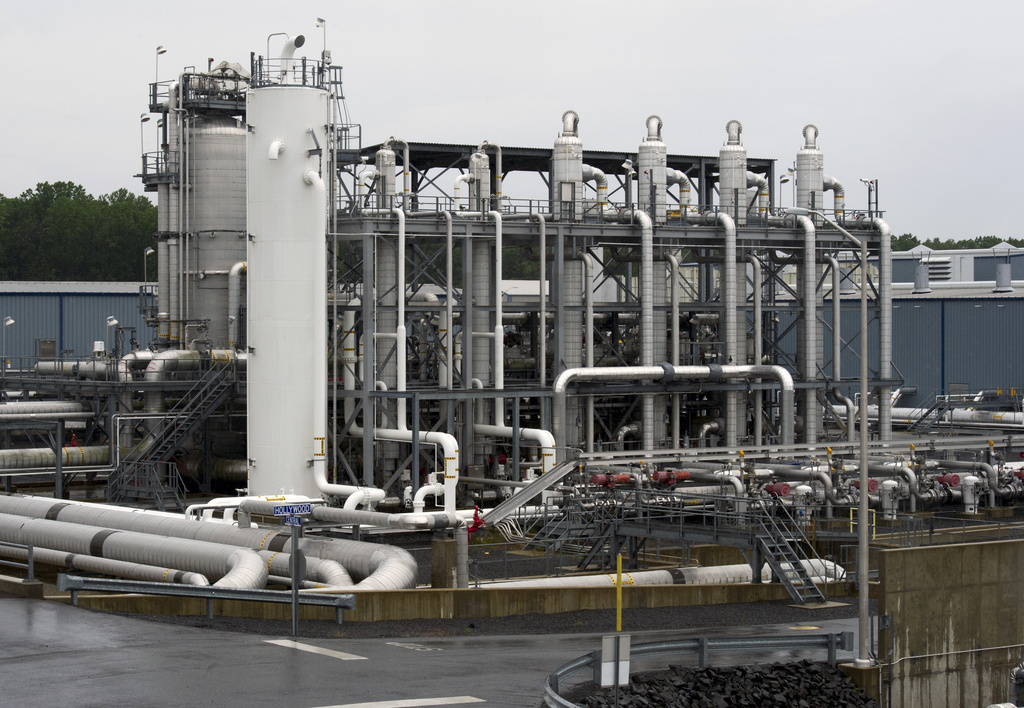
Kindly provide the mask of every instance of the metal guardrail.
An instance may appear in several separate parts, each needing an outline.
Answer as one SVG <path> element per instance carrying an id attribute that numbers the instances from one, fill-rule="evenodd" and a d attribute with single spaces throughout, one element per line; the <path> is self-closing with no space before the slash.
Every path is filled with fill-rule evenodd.
<path id="1" fill-rule="evenodd" d="M 830 666 L 835 666 L 838 650 L 854 651 L 854 632 L 839 633 L 762 637 L 713 638 L 704 637 L 634 645 L 630 653 L 630 659 L 646 656 L 692 653 L 697 655 L 699 668 L 706 668 L 709 663 L 710 654 L 731 651 L 826 649 Z M 573 703 L 559 696 L 560 682 L 571 676 L 590 669 L 595 683 L 601 680 L 601 651 L 594 651 L 565 664 L 545 678 L 544 699 L 546 705 L 555 708 L 579 708 L 578 704 Z"/>
<path id="2" fill-rule="evenodd" d="M 78 607 L 78 592 L 85 590 L 121 593 L 151 594 L 202 598 L 206 600 L 206 617 L 213 619 L 212 604 L 214 599 L 292 604 L 292 593 L 288 591 L 279 591 L 260 589 L 247 589 L 186 585 L 154 582 L 86 577 L 62 573 L 57 577 L 57 590 L 61 592 L 70 591 L 72 605 Z M 342 622 L 342 610 L 356 608 L 355 594 L 299 593 L 299 604 L 334 607 L 336 611 L 336 621 L 339 626 Z"/>
<path id="3" fill-rule="evenodd" d="M 0 546 L 26 551 L 27 557 L 26 562 L 22 563 L 17 561 L 0 559 L 0 565 L 17 568 L 25 569 L 27 574 L 25 582 L 35 582 L 34 569 L 34 565 L 33 546 L 9 542 L 4 542 L 0 541 Z"/>

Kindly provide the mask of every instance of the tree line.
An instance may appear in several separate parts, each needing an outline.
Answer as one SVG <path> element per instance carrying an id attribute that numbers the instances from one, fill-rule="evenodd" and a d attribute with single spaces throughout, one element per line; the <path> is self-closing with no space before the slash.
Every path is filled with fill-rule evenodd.
<path id="1" fill-rule="evenodd" d="M 933 238 L 922 241 L 912 233 L 906 233 L 899 236 L 892 236 L 892 251 L 908 251 L 918 246 L 923 245 L 934 250 L 988 249 L 1005 242 L 1015 247 L 1024 247 L 1024 239 L 1011 238 L 1002 238 L 995 236 L 981 236 L 969 239 L 953 240 L 941 240 L 937 238 Z"/>
<path id="2" fill-rule="evenodd" d="M 142 281 L 144 272 L 144 252 L 147 247 L 156 247 L 157 208 L 146 198 L 122 189 L 97 197 L 88 194 L 82 186 L 68 182 L 42 183 L 16 197 L 0 196 L 0 280 L 73 281 Z M 155 280 L 155 257 L 147 274 Z"/>
<path id="3" fill-rule="evenodd" d="M 157 208 L 149 199 L 122 189 L 97 197 L 88 194 L 82 186 L 68 182 L 44 182 L 16 197 L 0 196 L 0 280 L 75 281 L 142 281 L 144 276 L 144 250 L 155 245 Z M 893 251 L 906 251 L 921 245 L 937 250 L 990 248 L 1004 241 L 1016 247 L 1024 247 L 1024 239 L 983 236 L 960 240 L 920 239 L 911 232 L 892 237 Z M 516 249 L 507 249 L 504 255 L 504 278 L 536 278 L 538 264 Z M 155 279 L 155 258 L 147 274 Z M 455 257 L 456 270 L 461 270 L 461 257 Z"/>

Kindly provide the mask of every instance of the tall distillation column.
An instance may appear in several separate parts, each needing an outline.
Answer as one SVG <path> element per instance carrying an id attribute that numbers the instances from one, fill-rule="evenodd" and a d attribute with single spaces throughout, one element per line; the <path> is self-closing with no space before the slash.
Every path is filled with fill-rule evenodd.
<path id="1" fill-rule="evenodd" d="M 248 422 L 249 494 L 261 495 L 290 493 L 319 496 L 314 477 L 316 465 L 326 465 L 326 202 L 320 146 L 328 145 L 329 92 L 313 85 L 266 84 L 250 90 L 247 97 L 248 228 L 251 238 L 248 247 Z"/>

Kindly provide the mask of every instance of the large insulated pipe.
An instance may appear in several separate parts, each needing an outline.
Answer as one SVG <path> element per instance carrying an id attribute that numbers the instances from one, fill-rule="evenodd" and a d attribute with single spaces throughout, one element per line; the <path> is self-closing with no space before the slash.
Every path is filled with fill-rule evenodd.
<path id="1" fill-rule="evenodd" d="M 62 568 L 72 568 L 86 572 L 144 581 L 174 583 L 199 586 L 209 586 L 209 581 L 203 574 L 175 569 L 148 565 L 36 547 L 32 551 L 35 562 Z M 25 560 L 28 556 L 28 549 L 0 546 L 0 556 L 18 560 Z"/>
<path id="2" fill-rule="evenodd" d="M 281 62 L 280 67 L 279 81 L 282 85 L 288 83 L 288 74 L 291 70 L 294 60 L 294 55 L 296 50 L 304 45 L 305 39 L 301 34 L 294 37 L 288 37 L 285 42 L 282 48 L 280 58 Z"/>
<path id="3" fill-rule="evenodd" d="M 200 522 L 185 519 L 178 515 L 88 503 L 65 502 L 33 497 L 9 497 L 0 495 L 0 514 L 10 514 L 110 529 L 117 529 L 161 536 L 196 540 L 253 550 L 285 551 L 291 545 L 291 534 L 265 529 L 246 529 L 227 524 Z M 300 539 L 300 547 L 306 555 L 340 563 L 359 581 L 353 589 L 408 589 L 416 586 L 417 563 L 410 553 L 398 548 L 379 544 L 324 538 L 307 538 Z"/>
<path id="4" fill-rule="evenodd" d="M 539 378 L 541 388 L 546 388 L 546 376 L 547 372 L 546 355 L 547 326 L 546 321 L 547 299 L 547 256 L 546 233 L 546 216 L 538 212 L 531 212 L 531 219 L 538 223 L 539 251 L 539 311 L 538 338 Z"/>
<path id="5" fill-rule="evenodd" d="M 244 588 L 261 588 L 265 586 L 269 571 L 257 554 L 250 550 L 199 541 L 157 536 L 138 532 L 103 529 L 93 526 L 3 514 L 0 518 L 0 540 L 42 547 L 64 552 L 84 554 L 145 565 L 164 565 L 200 573 L 210 578 L 219 578 L 213 586 Z"/>
<path id="6" fill-rule="evenodd" d="M 546 473 L 553 468 L 555 459 L 555 439 L 551 433 L 545 430 L 533 428 L 519 428 L 519 434 L 521 438 L 534 441 L 541 450 L 542 472 Z M 515 436 L 513 428 L 506 426 L 475 424 L 473 429 L 480 434 L 507 439 L 511 439 Z"/>
<path id="7" fill-rule="evenodd" d="M 816 232 L 814 222 L 806 216 L 796 216 L 796 226 L 804 231 L 804 245 L 800 271 L 800 293 L 804 309 L 801 319 L 800 336 L 800 360 L 801 374 L 805 382 L 811 382 L 816 379 L 819 354 L 818 341 L 820 334 L 817 324 L 817 295 Z M 819 436 L 820 421 L 817 412 L 816 390 L 809 386 L 803 393 L 802 415 L 804 422 L 804 441 L 815 445 Z"/>
<path id="8" fill-rule="evenodd" d="M 668 362 L 677 367 L 680 363 L 680 326 L 679 295 L 679 261 L 675 254 L 667 253 L 665 257 L 669 267 L 670 289 L 670 324 L 669 329 L 671 340 L 670 358 Z M 671 398 L 671 412 L 670 447 L 677 450 L 680 446 L 680 399 L 678 394 L 673 394 Z M 592 356 L 587 364 L 588 368 L 593 366 Z"/>
<path id="9" fill-rule="evenodd" d="M 606 212 L 603 216 L 608 220 L 623 223 L 638 223 L 641 228 L 641 262 L 640 285 L 641 323 L 641 367 L 654 368 L 654 342 L 656 334 L 654 330 L 654 312 L 653 223 L 649 215 L 642 211 L 632 210 L 623 210 L 616 213 Z M 654 395 L 645 392 L 642 396 L 642 444 L 645 451 L 654 451 Z M 733 262 L 733 271 L 735 274 L 735 262 Z M 732 245 L 735 251 L 735 238 Z"/>
<path id="10" fill-rule="evenodd" d="M 246 270 L 246 264 L 243 260 L 234 264 L 228 272 L 228 349 L 233 350 L 240 347 L 241 343 L 239 339 L 241 312 L 241 287 L 242 275 Z"/>
<path id="11" fill-rule="evenodd" d="M 833 192 L 834 202 L 834 206 L 833 211 L 835 220 L 840 223 L 845 222 L 845 194 L 843 185 L 839 180 L 824 174 L 823 179 L 823 190 Z"/>
<path id="12" fill-rule="evenodd" d="M 0 450 L 0 470 L 8 470 L 46 468 L 53 468 L 57 462 L 54 450 L 47 448 L 30 448 L 26 449 L 8 449 Z M 76 447 L 62 447 L 61 459 L 63 467 L 95 466 L 107 465 L 110 459 L 110 445 L 102 446 Z"/>
<path id="13" fill-rule="evenodd" d="M 685 220 L 690 210 L 690 205 L 692 189 L 692 184 L 688 176 L 683 171 L 670 168 L 666 168 L 666 186 L 677 184 L 679 187 L 679 202 L 681 215 Z"/>
<path id="14" fill-rule="evenodd" d="M 583 163 L 582 168 L 582 179 L 584 182 L 593 181 L 595 185 L 597 214 L 603 214 L 607 201 L 608 184 L 606 175 L 602 170 Z"/>
<path id="15" fill-rule="evenodd" d="M 779 381 L 781 392 L 780 403 L 781 441 L 783 445 L 793 444 L 794 416 L 794 387 L 792 377 L 784 367 L 775 365 L 711 366 L 675 366 L 665 363 L 659 366 L 598 367 L 587 369 L 567 369 L 556 378 L 553 388 L 554 398 L 554 434 L 557 450 L 564 450 L 564 419 L 567 389 L 573 381 L 613 381 L 622 382 L 649 379 L 661 384 L 671 383 L 674 379 L 714 381 L 730 378 L 772 377 Z"/>
<path id="16" fill-rule="evenodd" d="M 753 345 L 752 360 L 758 364 L 762 364 L 763 348 L 763 341 L 762 322 L 763 316 L 762 293 L 762 270 L 760 261 L 755 255 L 751 254 L 746 257 L 747 263 L 751 266 L 752 292 L 752 314 L 753 322 L 752 333 Z M 754 411 L 753 415 L 754 437 L 755 445 L 761 445 L 763 436 L 763 391 L 759 389 L 754 389 L 753 394 Z"/>
<path id="17" fill-rule="evenodd" d="M 753 195 L 747 207 L 748 214 L 756 206 L 756 216 L 759 223 L 764 223 L 768 215 L 769 197 L 769 184 L 767 178 L 763 175 L 748 171 L 747 174 L 747 186 L 754 188 Z"/>

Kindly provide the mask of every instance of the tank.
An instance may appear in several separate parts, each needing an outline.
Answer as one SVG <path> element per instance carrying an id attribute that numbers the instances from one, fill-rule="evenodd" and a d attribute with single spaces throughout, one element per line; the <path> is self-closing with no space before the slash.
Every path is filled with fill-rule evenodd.
<path id="1" fill-rule="evenodd" d="M 469 185 L 469 209 L 476 211 L 487 211 L 491 209 L 490 203 L 491 191 L 491 178 L 490 161 L 487 153 L 476 151 L 469 158 L 469 173 L 473 176 L 473 180 Z"/>
<path id="2" fill-rule="evenodd" d="M 256 130 L 249 134 L 247 145 L 248 177 L 248 224 L 254 239 L 248 242 L 247 303 L 249 356 L 247 361 L 249 493 L 257 496 L 287 493 L 320 496 L 314 477 L 317 465 L 326 465 L 326 264 L 325 241 L 327 204 L 319 157 L 310 153 L 316 144 L 328 145 L 329 104 L 327 91 L 309 86 L 268 86 L 251 90 L 247 97 L 247 116 Z"/>
<path id="3" fill-rule="evenodd" d="M 551 189 L 552 213 L 555 219 L 578 221 L 583 219 L 583 182 L 582 178 L 583 166 L 583 153 L 582 142 L 578 136 L 578 128 L 579 116 L 575 111 L 569 110 L 562 115 L 563 128 L 554 145 L 552 159 Z"/>
<path id="4" fill-rule="evenodd" d="M 641 210 L 646 211 L 657 224 L 665 224 L 667 216 L 666 193 L 666 175 L 667 149 L 662 139 L 661 131 L 663 123 L 659 116 L 651 115 L 646 122 L 648 132 L 646 138 L 638 147 L 638 201 Z"/>
<path id="5" fill-rule="evenodd" d="M 816 145 L 818 130 L 814 124 L 808 124 L 803 128 L 804 146 L 797 154 L 796 165 L 797 191 L 797 206 L 809 209 L 824 210 L 823 192 L 824 188 L 823 155 Z M 815 224 L 820 225 L 822 221 L 820 216 L 812 215 Z"/>
<path id="6" fill-rule="evenodd" d="M 377 208 L 385 208 L 389 209 L 396 205 L 395 195 L 396 191 L 396 177 L 397 165 L 395 152 L 386 145 L 378 150 L 375 155 L 375 166 L 379 174 L 377 185 L 376 200 Z"/>
<path id="7" fill-rule="evenodd" d="M 191 247 L 188 254 L 192 262 L 182 261 L 184 292 L 183 319 L 196 325 L 186 326 L 182 332 L 183 345 L 187 347 L 192 340 L 205 341 L 211 348 L 226 349 L 228 342 L 228 273 L 232 266 L 246 258 L 246 194 L 245 127 L 234 118 L 197 116 L 190 131 L 192 199 Z"/>
<path id="8" fill-rule="evenodd" d="M 745 225 L 747 209 L 746 199 L 747 187 L 747 153 L 740 140 L 742 125 L 738 120 L 731 120 L 726 127 L 728 138 L 720 150 L 719 161 L 720 210 L 734 218 L 737 225 Z"/>

